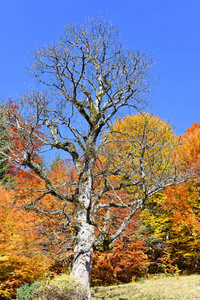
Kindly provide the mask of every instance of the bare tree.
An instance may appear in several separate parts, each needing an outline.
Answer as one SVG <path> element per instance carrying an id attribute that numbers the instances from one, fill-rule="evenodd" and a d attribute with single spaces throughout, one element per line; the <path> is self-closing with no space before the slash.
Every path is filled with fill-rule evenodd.
<path id="1" fill-rule="evenodd" d="M 122 46 L 117 29 L 103 18 L 97 20 L 91 19 L 84 25 L 68 25 L 65 29 L 63 34 L 53 45 L 41 47 L 33 53 L 33 62 L 29 70 L 39 82 L 46 86 L 48 93 L 31 92 L 24 95 L 21 100 L 26 113 L 26 120 L 19 117 L 18 113 L 7 107 L 11 128 L 16 128 L 24 144 L 23 155 L 21 149 L 11 148 L 12 158 L 21 165 L 28 166 L 46 185 L 46 189 L 40 192 L 40 196 L 29 204 L 29 208 L 35 209 L 52 217 L 56 214 L 62 216 L 62 224 L 60 232 L 64 230 L 66 234 L 66 238 L 59 251 L 66 251 L 66 258 L 69 252 L 74 254 L 72 273 L 86 288 L 90 300 L 90 277 L 92 262 L 93 248 L 101 243 L 105 247 L 121 236 L 134 215 L 143 204 L 146 199 L 165 187 L 178 183 L 183 180 L 176 168 L 165 156 L 159 156 L 160 161 L 155 162 L 163 165 L 163 169 L 156 173 L 152 163 L 156 161 L 156 156 L 168 143 L 161 145 L 158 140 L 152 146 L 146 138 L 144 129 L 142 138 L 130 137 L 139 148 L 129 150 L 119 163 L 109 158 L 110 135 L 105 133 L 101 142 L 103 129 L 109 128 L 110 124 L 119 112 L 125 107 L 138 111 L 145 103 L 144 95 L 149 91 L 149 69 L 152 64 L 152 60 L 147 58 L 145 54 L 138 51 L 128 50 Z M 78 181 L 64 183 L 72 186 L 70 194 L 52 182 L 43 168 L 35 159 L 35 145 L 38 140 L 43 144 L 43 151 L 58 149 L 71 158 L 78 175 Z M 39 203 L 49 193 L 60 203 L 60 209 L 53 212 L 42 209 Z M 112 208 L 125 211 L 123 220 L 113 225 L 109 215 Z M 123 198 L 121 191 L 134 186 L 134 192 L 129 200 Z M 42 230 L 53 238 L 59 240 L 58 232 L 48 233 Z M 107 165 L 103 163 L 102 169 L 100 161 L 102 156 L 107 156 Z M 127 161 L 135 167 L 127 174 Z M 146 153 L 151 148 L 158 149 L 153 152 L 151 159 Z M 104 217 L 103 226 L 98 221 L 99 215 Z M 134 156 L 135 150 L 140 157 L 135 160 Z M 111 225 L 112 231 L 108 230 Z"/>

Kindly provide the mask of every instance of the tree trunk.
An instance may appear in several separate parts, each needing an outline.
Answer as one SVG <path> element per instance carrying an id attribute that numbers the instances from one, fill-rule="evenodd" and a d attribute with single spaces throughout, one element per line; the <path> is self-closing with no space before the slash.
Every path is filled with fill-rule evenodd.
<path id="1" fill-rule="evenodd" d="M 91 269 L 92 265 L 93 247 L 94 238 L 93 235 L 93 230 L 92 226 L 86 223 L 84 223 L 81 227 L 77 237 L 77 241 L 74 252 L 74 259 L 73 266 L 71 274 L 79 280 L 81 284 L 85 287 L 87 294 L 87 298 L 84 300 L 90 300 L 90 287 Z"/>
<path id="2" fill-rule="evenodd" d="M 92 187 L 92 180 L 87 178 L 86 176 L 87 180 L 80 185 L 80 191 L 79 204 L 77 216 L 77 221 L 79 229 L 76 239 L 76 243 L 74 251 L 74 258 L 72 270 L 71 274 L 79 280 L 81 284 L 85 287 L 87 294 L 87 298 L 84 300 L 90 300 L 90 283 L 92 263 L 93 250 L 94 238 L 94 229 L 92 225 L 88 223 L 87 210 L 90 206 Z"/>

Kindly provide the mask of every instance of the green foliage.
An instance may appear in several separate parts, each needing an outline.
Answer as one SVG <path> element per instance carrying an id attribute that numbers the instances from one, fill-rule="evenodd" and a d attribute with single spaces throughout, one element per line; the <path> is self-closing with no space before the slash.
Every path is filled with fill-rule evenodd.
<path id="1" fill-rule="evenodd" d="M 7 188 L 7 189 L 11 189 L 13 188 L 15 184 L 14 182 L 14 178 L 11 178 L 9 174 L 9 170 L 10 164 L 6 163 L 6 160 L 0 159 L 0 181 L 1 185 Z"/>
<path id="2" fill-rule="evenodd" d="M 16 298 L 18 300 L 31 300 L 34 294 L 36 293 L 40 286 L 40 283 L 36 281 L 37 282 L 34 282 L 30 285 L 27 283 L 22 286 L 21 287 L 17 289 L 17 293 Z"/>
<path id="3" fill-rule="evenodd" d="M 6 124 L 6 120 L 2 111 L 0 111 L 0 153 L 1 151 L 7 154 L 9 152 L 10 140 L 8 132 L 9 130 L 7 125 Z M 12 178 L 10 177 L 9 172 L 10 165 L 7 161 L 6 158 L 1 155 L 0 156 L 0 181 L 1 185 L 2 185 L 9 189 L 14 187 L 14 183 Z"/>
<path id="4" fill-rule="evenodd" d="M 41 283 L 36 282 L 29 286 L 28 284 L 23 285 L 22 287 L 17 290 L 17 300 L 37 300 L 35 299 L 50 300 L 54 299 L 57 300 L 84 300 L 86 297 L 86 293 L 84 289 L 77 280 L 73 277 L 69 275 L 63 274 L 63 275 L 55 277 L 54 279 L 50 280 Z"/>

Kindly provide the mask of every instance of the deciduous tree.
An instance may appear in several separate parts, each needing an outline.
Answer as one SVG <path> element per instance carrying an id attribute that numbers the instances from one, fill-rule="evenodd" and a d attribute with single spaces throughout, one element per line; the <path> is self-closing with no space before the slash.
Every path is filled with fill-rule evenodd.
<path id="1" fill-rule="evenodd" d="M 175 267 L 175 263 L 181 271 L 194 272 L 199 270 L 199 263 L 200 259 L 199 255 L 200 239 L 200 227 L 199 204 L 199 177 L 197 177 L 187 183 L 165 189 L 163 192 L 156 196 L 151 197 L 142 213 L 143 221 L 145 225 L 145 232 L 149 231 L 149 241 L 153 250 L 154 254 L 152 258 L 156 264 L 155 260 L 167 254 L 168 258 L 168 263 L 172 260 Z M 200 123 L 195 123 L 186 130 L 185 134 L 180 137 L 181 145 L 175 149 L 177 159 L 181 160 L 185 165 L 187 170 L 193 164 L 194 169 L 199 172 L 200 164 Z M 157 266 L 154 270 L 159 270 Z M 151 268 L 153 271 L 153 266 Z"/>
<path id="2" fill-rule="evenodd" d="M 24 218 L 24 211 L 13 207 L 13 203 L 16 201 L 17 193 L 13 190 L 8 190 L 1 186 L 0 187 L 0 196 L 1 200 L 0 209 L 0 266 L 1 264 L 0 273 L 0 299 L 10 299 L 16 296 L 16 289 L 24 283 L 30 283 L 38 279 L 44 278 L 52 263 L 52 261 L 40 251 L 39 253 L 35 251 L 40 243 L 37 232 L 33 231 L 34 225 L 37 221 L 35 214 L 30 211 L 26 213 L 26 218 Z"/>
<path id="3" fill-rule="evenodd" d="M 183 178 L 175 165 L 164 156 L 162 162 L 167 161 L 162 168 L 155 156 L 168 144 L 158 145 L 149 141 L 146 132 L 145 126 L 141 135 L 137 136 L 126 134 L 126 139 L 133 140 L 134 147 L 127 148 L 124 159 L 117 154 L 118 162 L 113 161 L 109 168 L 99 168 L 99 157 L 105 154 L 109 156 L 109 144 L 112 152 L 114 148 L 115 141 L 109 134 L 105 134 L 101 142 L 101 134 L 110 124 L 119 111 L 123 112 L 127 107 L 131 110 L 139 110 L 145 103 L 144 95 L 149 91 L 149 69 L 153 62 L 143 52 L 126 49 L 121 43 L 117 29 L 103 18 L 97 20 L 91 19 L 87 24 L 66 26 L 63 35 L 52 45 L 39 48 L 33 54 L 33 61 L 30 70 L 37 80 L 47 88 L 48 93 L 36 92 L 29 92 L 22 97 L 22 104 L 27 117 L 23 120 L 14 110 L 7 108 L 10 123 L 13 129 L 20 138 L 23 148 L 9 149 L 13 153 L 8 157 L 29 168 L 44 182 L 45 186 L 38 197 L 29 203 L 29 207 L 47 215 L 57 215 L 64 219 L 63 231 L 67 235 L 62 245 L 63 258 L 73 253 L 74 257 L 72 273 L 87 289 L 90 300 L 89 286 L 93 252 L 93 248 L 101 244 L 108 246 L 121 236 L 137 211 L 143 204 L 146 199 L 165 187 L 185 180 L 187 176 Z M 71 158 L 78 177 L 77 181 L 66 182 L 66 187 L 71 184 L 70 193 L 66 192 L 61 185 L 54 183 L 35 156 L 37 145 L 41 141 L 44 150 L 58 149 L 67 157 Z M 42 210 L 43 198 L 49 195 L 53 196 L 60 205 L 54 212 L 46 207 Z M 132 199 L 124 197 L 123 189 L 132 190 Z M 127 157 L 135 167 L 127 174 Z M 109 221 L 109 215 L 113 210 L 116 214 L 115 223 Z M 122 138 L 116 140 L 123 145 L 125 133 L 121 133 Z M 122 222 L 118 222 L 118 216 L 123 212 L 124 218 Z M 99 226 L 100 217 L 104 222 L 104 226 Z M 138 154 L 136 161 L 134 157 L 135 150 Z M 56 237 L 52 231 L 48 234 Z"/>

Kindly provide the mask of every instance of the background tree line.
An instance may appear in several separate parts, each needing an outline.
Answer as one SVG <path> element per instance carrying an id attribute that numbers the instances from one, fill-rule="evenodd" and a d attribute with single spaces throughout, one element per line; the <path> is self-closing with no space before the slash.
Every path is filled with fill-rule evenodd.
<path id="1" fill-rule="evenodd" d="M 95 247 L 92 274 L 92 285 L 107 285 L 119 282 L 129 282 L 134 279 L 150 274 L 159 273 L 173 274 L 178 271 L 184 273 L 197 273 L 200 269 L 200 258 L 199 254 L 200 240 L 199 197 L 199 179 L 195 178 L 191 181 L 179 185 L 175 187 L 169 187 L 152 196 L 146 204 L 137 212 L 120 239 L 107 246 L 103 244 Z M 1 270 L 0 274 L 1 286 L 0 290 L 2 299 L 15 296 L 17 288 L 26 283 L 30 283 L 48 276 L 53 276 L 65 272 L 69 272 L 72 262 L 67 256 L 62 262 L 59 256 L 63 245 L 65 243 L 66 229 L 65 219 L 55 213 L 46 215 L 32 209 L 26 210 L 26 219 L 22 208 L 37 198 L 39 191 L 44 189 L 44 183 L 40 180 L 28 169 L 9 164 L 4 159 L 0 167 L 0 171 L 2 175 L 0 191 L 1 195 L 0 220 L 1 224 L 0 236 L 1 240 L 0 250 Z M 129 147 L 139 149 L 137 135 L 144 134 L 144 129 L 148 138 L 148 143 L 154 144 L 157 139 L 160 146 L 167 141 L 170 147 L 163 149 L 167 153 L 158 152 L 156 148 L 149 151 L 156 151 L 156 157 L 149 155 L 148 159 L 154 159 L 153 166 L 148 165 L 159 170 L 166 166 L 160 164 L 161 159 L 160 155 L 168 156 L 172 146 L 174 156 L 184 161 L 186 166 L 194 163 L 199 169 L 200 157 L 200 124 L 196 123 L 186 130 L 185 135 L 176 136 L 169 124 L 150 114 L 145 113 L 133 116 L 129 115 L 122 119 L 117 119 L 113 125 L 112 138 L 117 140 L 119 132 L 123 132 L 123 144 L 120 137 L 119 143 L 113 147 L 109 145 L 109 157 L 105 155 L 98 159 L 101 169 L 106 165 L 106 170 L 119 163 Z M 78 178 L 76 171 L 69 159 L 62 159 L 59 155 L 50 165 L 45 167 L 52 181 L 70 195 L 71 191 L 67 183 L 72 182 L 76 186 Z M 124 219 L 126 212 L 123 208 L 118 212 L 114 204 L 109 213 L 102 210 L 98 217 L 99 226 L 107 226 L 107 230 L 112 230 Z M 55 211 L 59 209 L 59 204 L 47 194 L 41 206 L 49 211 Z M 123 198 L 129 203 L 137 191 L 124 188 L 121 192 Z M 126 167 L 131 173 L 131 168 L 135 168 L 136 164 L 129 164 L 131 158 L 127 157 Z M 126 132 L 134 136 L 134 143 L 127 137 Z M 139 153 L 134 152 L 134 160 L 138 157 Z M 106 204 L 107 200 L 105 196 L 101 204 Z M 68 207 L 69 212 L 73 215 L 73 208 Z M 174 147 L 174 140 L 178 141 L 178 146 Z M 15 140 L 10 140 L 9 144 L 15 144 Z M 69 239 L 74 233 L 68 232 Z M 3 141 L 3 126 L 1 142 Z M 103 151 L 108 152 L 107 147 Z"/>

